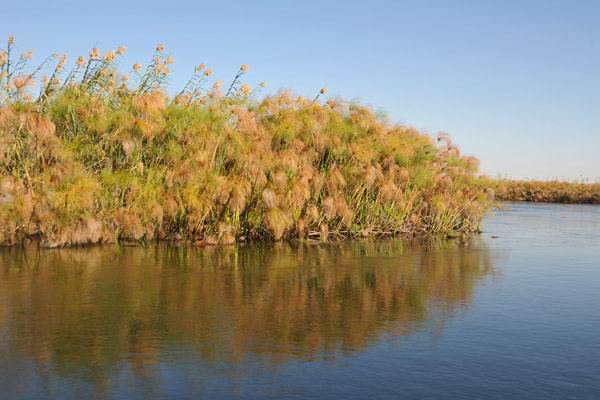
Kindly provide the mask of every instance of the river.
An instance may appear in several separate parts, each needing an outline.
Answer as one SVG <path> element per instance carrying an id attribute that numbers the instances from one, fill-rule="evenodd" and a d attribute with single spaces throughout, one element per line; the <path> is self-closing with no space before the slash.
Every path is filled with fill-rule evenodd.
<path id="1" fill-rule="evenodd" d="M 482 234 L 453 240 L 422 239 L 407 241 L 396 239 L 353 241 L 323 245 L 285 243 L 207 248 L 166 245 L 143 247 L 97 246 L 75 249 L 0 248 L 0 399 L 78 398 L 102 399 L 133 398 L 290 398 L 357 399 L 372 398 L 575 399 L 598 398 L 600 386 L 600 206 L 513 203 L 506 205 L 485 221 Z"/>

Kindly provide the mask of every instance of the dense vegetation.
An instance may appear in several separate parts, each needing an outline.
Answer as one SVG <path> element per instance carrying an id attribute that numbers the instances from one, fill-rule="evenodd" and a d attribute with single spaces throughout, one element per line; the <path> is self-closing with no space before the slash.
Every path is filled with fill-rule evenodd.
<path id="1" fill-rule="evenodd" d="M 496 182 L 496 194 L 498 200 L 511 201 L 526 201 L 541 202 L 564 203 L 600 204 L 600 183 L 565 182 L 555 181 L 534 181 L 500 180 Z"/>
<path id="2" fill-rule="evenodd" d="M 228 244 L 238 240 L 278 240 L 292 237 L 323 240 L 348 237 L 417 232 L 449 233 L 476 231 L 493 192 L 477 174 L 478 160 L 462 156 L 445 133 L 435 140 L 411 127 L 388 124 L 365 107 L 338 99 L 321 100 L 328 91 L 324 88 L 313 100 L 283 92 L 258 98 L 262 85 L 254 90 L 241 81 L 249 66 L 243 65 L 227 89 L 221 92 L 222 81 L 210 82 L 212 70 L 200 64 L 186 86 L 170 98 L 166 89 L 172 60 L 159 45 L 146 68 L 137 62 L 128 74 L 120 75 L 117 62 L 126 47 L 100 55 L 95 47 L 87 60 L 80 56 L 71 70 L 66 69 L 67 54 L 51 56 L 32 72 L 25 72 L 32 52 L 15 57 L 12 36 L 0 57 L 0 244 L 12 244 L 36 236 L 44 246 L 52 247 L 91 243 L 136 242 L 163 239 L 192 240 L 207 244 Z M 37 83 L 40 94 L 32 95 Z"/>

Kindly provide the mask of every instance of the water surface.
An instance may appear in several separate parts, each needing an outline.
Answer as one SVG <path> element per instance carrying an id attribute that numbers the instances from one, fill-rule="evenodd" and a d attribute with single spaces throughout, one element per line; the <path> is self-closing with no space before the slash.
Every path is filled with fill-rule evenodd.
<path id="1" fill-rule="evenodd" d="M 327 245 L 277 245 L 199 249 L 161 245 L 157 247 L 96 247 L 58 250 L 6 249 L 0 250 L 0 398 L 32 399 L 37 398 L 367 398 L 595 398 L 600 391 L 600 206 L 518 204 L 514 203 L 486 222 L 483 234 L 468 239 L 404 241 L 398 240 L 356 241 Z"/>

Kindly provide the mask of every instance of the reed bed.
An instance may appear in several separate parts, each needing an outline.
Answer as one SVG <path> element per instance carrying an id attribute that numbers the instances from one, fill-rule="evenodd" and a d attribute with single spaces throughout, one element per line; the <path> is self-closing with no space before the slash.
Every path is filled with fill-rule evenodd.
<path id="1" fill-rule="evenodd" d="M 548 181 L 508 180 L 497 180 L 495 189 L 498 200 L 505 201 L 522 201 L 539 202 L 562 203 L 595 204 L 600 204 L 600 183 L 566 182 L 556 181 L 558 180 Z"/>
<path id="2" fill-rule="evenodd" d="M 461 154 L 445 133 L 434 139 L 412 127 L 390 124 L 365 107 L 339 98 L 326 98 L 326 87 L 310 100 L 283 90 L 274 95 L 260 96 L 264 83 L 253 89 L 242 81 L 249 68 L 243 64 L 229 86 L 212 77 L 213 70 L 201 63 L 181 91 L 169 92 L 170 67 L 174 61 L 160 44 L 146 67 L 137 62 L 125 75 L 119 71 L 125 46 L 101 55 L 96 48 L 67 68 L 67 54 L 49 56 L 40 66 L 27 73 L 31 52 L 15 57 L 13 37 L 0 55 L 0 244 L 11 245 L 36 236 L 45 247 L 114 242 L 137 243 L 163 239 L 190 240 L 202 245 L 227 244 L 245 240 L 279 240 L 292 238 L 319 241 L 357 237 L 417 233 L 438 233 L 448 235 L 479 230 L 480 221 L 493 196 L 489 181 L 478 176 L 478 160 Z"/>

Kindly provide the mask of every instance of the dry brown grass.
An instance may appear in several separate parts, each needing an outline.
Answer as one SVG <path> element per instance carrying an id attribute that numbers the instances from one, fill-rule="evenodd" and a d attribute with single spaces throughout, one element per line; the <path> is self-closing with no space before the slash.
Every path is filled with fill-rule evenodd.
<path id="1" fill-rule="evenodd" d="M 496 182 L 495 199 L 502 201 L 523 201 L 540 202 L 594 204 L 600 204 L 600 183 L 585 183 L 553 181 L 535 181 L 499 180 Z"/>

